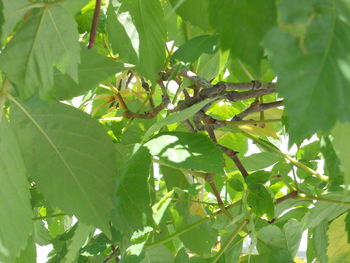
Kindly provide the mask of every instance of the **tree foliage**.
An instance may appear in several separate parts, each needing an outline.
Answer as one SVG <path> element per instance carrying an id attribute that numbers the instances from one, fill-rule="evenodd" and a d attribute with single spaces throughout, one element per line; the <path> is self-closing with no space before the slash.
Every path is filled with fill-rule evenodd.
<path id="1" fill-rule="evenodd" d="M 47 262 L 198 263 L 232 263 L 236 262 L 283 263 L 301 262 L 297 252 L 304 232 L 307 240 L 306 262 L 337 263 L 348 262 L 350 257 L 350 197 L 348 193 L 350 178 L 350 51 L 350 4 L 348 0 L 114 0 L 107 1 L 69 0 L 1 0 L 0 5 L 0 109 L 0 263 L 36 263 L 35 245 L 53 245 Z"/>

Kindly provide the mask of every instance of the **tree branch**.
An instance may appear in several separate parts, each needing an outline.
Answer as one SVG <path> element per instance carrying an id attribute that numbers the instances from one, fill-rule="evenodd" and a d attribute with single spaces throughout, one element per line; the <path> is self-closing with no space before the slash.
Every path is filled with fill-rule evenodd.
<path id="1" fill-rule="evenodd" d="M 89 42 L 88 47 L 89 49 L 93 47 L 96 39 L 96 36 L 98 24 L 100 14 L 101 4 L 101 0 L 96 0 L 95 8 L 94 12 L 93 17 L 90 34 Z"/>
<path id="2" fill-rule="evenodd" d="M 235 151 L 224 146 L 220 145 L 218 145 L 223 152 L 230 158 L 231 158 L 233 162 L 234 162 L 236 166 L 239 170 L 244 178 L 246 178 L 249 174 L 241 162 L 237 155 L 239 153 Z"/>
<path id="3" fill-rule="evenodd" d="M 268 89 L 272 88 L 275 89 L 275 83 L 262 83 L 258 81 L 251 81 L 253 82 L 243 83 L 234 83 L 224 82 L 220 82 L 214 85 L 213 87 L 218 87 L 223 88 L 227 90 L 246 90 L 250 89 L 254 90 L 261 89 Z"/>
<path id="4" fill-rule="evenodd" d="M 283 101 L 281 100 L 282 101 L 277 101 L 269 103 L 259 103 L 259 101 L 256 101 L 254 102 L 246 109 L 232 118 L 232 122 L 234 120 L 238 121 L 253 113 L 257 112 L 261 112 L 272 108 L 278 107 L 283 105 Z"/>

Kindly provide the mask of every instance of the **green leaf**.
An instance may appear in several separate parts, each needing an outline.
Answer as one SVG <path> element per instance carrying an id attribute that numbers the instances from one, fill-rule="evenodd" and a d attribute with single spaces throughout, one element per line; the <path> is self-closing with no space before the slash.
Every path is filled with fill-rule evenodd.
<path id="1" fill-rule="evenodd" d="M 165 60 L 165 46 L 166 34 L 164 16 L 162 8 L 158 0 L 141 1 L 137 0 L 132 0 L 128 1 L 115 1 L 109 5 L 107 16 L 107 28 L 113 50 L 117 52 L 124 61 L 135 65 L 138 72 L 145 77 L 153 81 L 159 80 L 158 74 Z"/>
<path id="2" fill-rule="evenodd" d="M 323 195 L 318 197 L 322 198 L 339 201 L 340 203 L 336 203 L 321 201 L 317 202 L 313 208 L 309 210 L 311 211 L 303 217 L 304 229 L 308 228 L 312 228 L 318 226 L 324 219 L 328 222 L 332 220 L 340 215 L 349 209 L 349 204 L 342 204 L 341 205 L 341 201 L 350 202 L 350 197 L 345 195 L 341 192 L 338 193 L 332 193 Z"/>
<path id="3" fill-rule="evenodd" d="M 209 19 L 208 15 L 209 7 L 209 1 L 207 0 L 172 0 L 170 1 L 173 6 L 173 11 L 175 10 L 178 15 L 182 17 L 182 19 L 190 23 L 203 29 L 204 30 L 208 30 L 210 25 L 209 24 Z"/>
<path id="4" fill-rule="evenodd" d="M 325 137 L 322 137 L 322 138 L 320 146 L 321 146 L 320 150 L 324 158 L 325 162 L 325 175 L 329 177 L 329 184 L 330 182 L 332 188 L 336 186 L 338 186 L 344 183 L 344 174 L 342 170 L 341 169 L 341 163 L 338 157 L 331 140 L 329 136 Z M 346 138 L 341 138 L 341 143 L 345 142 Z M 336 138 L 337 141 L 340 138 Z"/>
<path id="5" fill-rule="evenodd" d="M 224 49 L 230 49 L 233 57 L 241 59 L 244 62 L 252 66 L 255 72 L 259 72 L 260 62 L 263 57 L 263 50 L 260 45 L 267 31 L 275 24 L 276 14 L 275 2 L 271 0 L 264 1 L 256 0 L 236 1 L 228 0 L 221 1 L 210 1 L 209 8 L 210 20 L 215 29 L 221 34 L 221 47 Z"/>
<path id="6" fill-rule="evenodd" d="M 120 232 L 131 235 L 136 230 L 143 229 L 143 226 L 152 221 L 152 213 L 151 204 L 148 181 L 149 180 L 151 163 L 151 156 L 147 148 L 143 147 L 137 148 L 139 146 L 135 146 L 134 153 L 125 166 L 123 173 L 118 177 L 117 184 L 115 207 L 113 218 L 114 225 Z"/>
<path id="7" fill-rule="evenodd" d="M 191 251 L 205 257 L 209 257 L 211 249 L 214 245 L 217 239 L 217 234 L 215 230 L 211 227 L 211 223 L 207 221 L 203 222 L 203 223 L 180 235 L 180 239 L 183 243 L 186 248 Z M 177 201 L 175 208 L 170 210 L 174 221 L 174 226 L 176 231 L 181 231 L 189 225 L 202 219 L 203 213 L 203 209 L 202 205 L 195 203 L 190 203 L 183 201 Z"/>
<path id="8" fill-rule="evenodd" d="M 326 221 L 322 221 L 319 225 L 315 227 L 313 234 L 313 239 L 312 239 L 315 252 L 315 254 L 320 263 L 327 263 L 328 261 L 327 253 L 328 239 L 327 234 L 328 226 L 328 222 Z"/>
<path id="9" fill-rule="evenodd" d="M 302 234 L 302 229 L 300 224 L 297 220 L 292 219 L 285 224 L 282 230 L 275 226 L 270 225 L 262 228 L 258 233 L 258 242 L 257 247 L 259 254 L 264 255 L 269 255 L 266 262 L 270 263 L 277 262 L 295 262 L 291 259 L 293 259 L 298 249 Z"/>
<path id="10" fill-rule="evenodd" d="M 218 142 L 219 144 L 232 149 L 237 152 L 243 155 L 248 151 L 248 144 L 247 137 L 243 135 L 240 133 L 236 133 L 226 132 L 222 137 L 221 135 L 218 139 Z"/>
<path id="11" fill-rule="evenodd" d="M 259 184 L 264 184 L 268 181 L 271 176 L 271 172 L 263 171 L 257 171 L 251 174 L 246 178 L 246 182 L 248 185 Z"/>
<path id="12" fill-rule="evenodd" d="M 345 263 L 350 262 L 350 245 L 347 241 L 347 235 L 345 231 L 345 224 L 344 220 L 346 215 L 344 214 L 338 218 L 333 221 L 329 226 L 329 228 L 327 232 L 328 238 L 329 243 L 327 251 L 327 254 L 329 258 L 329 263 Z"/>
<path id="13" fill-rule="evenodd" d="M 0 198 L 1 215 L 0 218 L 0 262 L 13 262 L 15 258 L 19 255 L 20 251 L 26 247 L 28 238 L 32 231 L 32 209 L 30 203 L 29 184 L 26 179 L 26 171 L 17 140 L 14 133 L 6 119 L 2 119 L 0 122 L 0 180 L 1 185 Z"/>
<path id="14" fill-rule="evenodd" d="M 266 215 L 270 221 L 274 216 L 274 203 L 270 193 L 268 191 L 264 185 L 258 184 L 254 184 L 256 185 L 250 185 L 249 188 L 249 193 L 247 199 L 248 204 L 251 208 L 254 213 L 258 216 L 262 216 L 266 214 Z"/>
<path id="15" fill-rule="evenodd" d="M 47 228 L 45 227 L 44 223 L 45 222 L 41 220 L 37 220 L 33 222 L 34 230 L 34 239 L 35 243 L 41 246 L 49 245 L 51 242 L 51 237 Z"/>
<path id="16" fill-rule="evenodd" d="M 212 101 L 213 100 L 204 100 L 185 109 L 183 111 L 177 112 L 159 121 L 151 126 L 146 132 L 144 136 L 145 139 L 152 135 L 155 132 L 163 127 L 174 123 L 181 122 L 189 118 L 199 111 L 200 110 L 206 105 Z"/>
<path id="17" fill-rule="evenodd" d="M 1 16 L 3 17 L 4 22 L 1 26 L 0 31 L 1 40 L 2 44 L 3 42 L 8 36 L 12 31 L 16 25 L 24 16 L 26 12 L 28 12 L 29 8 L 24 8 L 30 4 L 28 1 L 24 0 L 2 0 L 1 2 L 2 8 L 2 12 Z"/>
<path id="18" fill-rule="evenodd" d="M 77 216 L 81 221 L 95 226 L 109 234 L 109 228 L 110 212 L 112 208 L 112 199 L 114 188 L 115 169 L 114 164 L 114 146 L 102 127 L 88 115 L 72 107 L 59 103 L 46 104 L 34 100 L 24 103 L 16 101 L 14 107 L 11 111 L 11 120 L 19 139 L 23 154 L 29 173 L 37 184 L 38 188 L 52 205 L 60 208 L 66 212 Z"/>
<path id="19" fill-rule="evenodd" d="M 190 261 L 188 254 L 186 252 L 185 248 L 181 248 L 176 255 L 175 262 L 173 263 L 189 263 Z"/>
<path id="20" fill-rule="evenodd" d="M 178 168 L 190 169 L 212 173 L 223 174 L 223 167 L 224 161 L 222 153 L 216 146 L 207 136 L 199 134 L 179 132 L 170 132 L 166 133 L 163 133 L 157 136 L 146 143 L 145 146 L 149 148 L 151 154 L 155 156 L 159 157 L 160 161 L 171 166 Z"/>
<path id="21" fill-rule="evenodd" d="M 202 54 L 199 60 L 199 62 L 197 68 L 198 76 L 202 77 L 202 78 L 210 80 L 215 78 L 219 73 L 220 67 L 220 61 L 221 57 L 220 56 L 220 52 L 217 52 L 213 54 Z"/>
<path id="22" fill-rule="evenodd" d="M 0 69 L 4 71 L 13 83 L 15 83 L 21 98 L 29 98 L 38 90 L 41 98 L 47 98 L 54 84 L 54 66 L 58 68 L 61 72 L 68 74 L 76 83 L 78 80 L 78 64 L 80 61 L 79 45 L 78 40 L 79 36 L 74 19 L 65 9 L 59 6 L 46 6 L 39 15 L 33 15 L 18 31 L 13 38 L 0 55 Z"/>
<path id="23" fill-rule="evenodd" d="M 81 95 L 94 88 L 95 88 L 109 77 L 125 69 L 122 63 L 116 62 L 101 55 L 91 49 L 83 48 L 81 51 L 81 63 L 78 67 L 78 73 L 79 83 L 76 83 L 68 74 L 64 74 L 57 70 L 55 70 L 54 79 L 54 87 L 50 94 L 50 99 L 61 100 L 67 100 L 77 96 Z"/>
<path id="24" fill-rule="evenodd" d="M 303 231 L 302 227 L 300 222 L 294 219 L 290 219 L 283 227 L 283 233 L 285 237 L 287 248 L 290 253 L 291 253 L 292 257 L 295 257 L 298 251 L 300 242 L 302 237 Z"/>
<path id="25" fill-rule="evenodd" d="M 162 165 L 160 165 L 160 169 L 166 184 L 168 191 L 170 191 L 175 187 L 182 189 L 186 188 L 189 184 L 189 183 L 184 174 L 184 173 L 177 169 L 170 167 Z"/>
<path id="26" fill-rule="evenodd" d="M 175 192 L 171 191 L 167 193 L 159 202 L 152 206 L 153 213 L 153 217 L 154 221 L 157 225 L 159 225 L 163 218 L 165 213 L 167 210 L 172 199 L 174 193 Z"/>
<path id="27" fill-rule="evenodd" d="M 67 9 L 72 15 L 74 15 L 81 10 L 84 6 L 85 5 L 89 3 L 89 0 L 75 0 L 73 1 L 63 1 L 60 5 Z"/>
<path id="28" fill-rule="evenodd" d="M 349 73 L 350 63 L 350 55 L 346 48 L 350 45 L 350 7 L 343 1 L 320 0 L 322 1 L 311 1 L 304 5 L 310 6 L 308 12 L 304 12 L 304 20 L 308 22 L 302 25 L 302 33 L 289 32 L 287 28 L 283 27 L 283 21 L 281 21 L 281 28 L 273 28 L 265 38 L 265 47 L 270 51 L 271 64 L 278 77 L 278 88 L 280 95 L 284 97 L 284 101 L 289 120 L 288 127 L 290 134 L 291 142 L 300 142 L 305 138 L 320 130 L 326 131 L 332 127 L 337 120 L 349 120 L 350 112 L 346 98 L 350 98 L 350 91 L 347 87 L 350 83 Z M 295 5 L 295 1 L 289 1 L 290 5 L 280 5 L 280 17 L 288 16 L 295 9 L 290 6 Z M 298 26 L 300 23 L 294 22 L 293 26 Z"/>
<path id="29" fill-rule="evenodd" d="M 345 228 L 347 232 L 348 238 L 348 243 L 350 243 L 350 211 L 348 211 L 345 219 Z"/>
<path id="30" fill-rule="evenodd" d="M 262 153 L 258 153 L 250 155 L 246 157 L 241 157 L 240 159 L 244 167 L 249 171 L 254 171 L 263 169 L 281 160 L 281 157 L 269 152 L 260 152 Z"/>
<path id="31" fill-rule="evenodd" d="M 36 257 L 37 257 L 36 252 L 36 247 L 32 237 L 29 237 L 27 244 L 27 245 L 24 250 L 21 251 L 20 255 L 15 261 L 15 263 L 35 263 L 37 262 Z"/>
<path id="32" fill-rule="evenodd" d="M 89 234 L 95 229 L 93 227 L 80 223 L 79 223 L 77 228 L 74 233 L 74 235 L 67 249 L 68 250 L 66 256 L 65 254 L 64 262 L 68 263 L 75 262 L 77 257 L 78 257 L 80 249 L 85 243 L 88 238 Z"/>
<path id="33" fill-rule="evenodd" d="M 306 160 L 310 161 L 311 160 L 315 160 L 319 159 L 320 146 L 320 142 L 319 141 L 315 141 L 313 142 L 308 144 L 298 149 L 298 151 L 296 154 L 298 160 Z"/>
<path id="34" fill-rule="evenodd" d="M 350 149 L 349 150 L 350 144 L 349 134 L 350 132 L 350 124 L 345 123 L 343 124 L 338 123 L 333 130 L 332 133 L 334 137 L 333 146 L 334 144 L 335 149 L 338 153 L 339 159 L 340 159 L 343 170 L 345 173 L 345 183 L 350 184 Z"/>
<path id="35" fill-rule="evenodd" d="M 152 248 L 146 250 L 145 257 L 141 262 L 142 263 L 151 263 L 149 262 L 156 263 L 174 263 L 174 257 L 171 252 L 166 248 L 168 247 L 161 245 L 163 246 L 159 246 Z"/>
<path id="36" fill-rule="evenodd" d="M 196 61 L 203 53 L 212 54 L 216 52 L 217 50 L 218 43 L 219 37 L 216 35 L 201 35 L 190 40 L 181 46 L 176 51 L 172 56 L 172 59 L 176 61 L 181 61 L 187 63 L 192 63 Z"/>

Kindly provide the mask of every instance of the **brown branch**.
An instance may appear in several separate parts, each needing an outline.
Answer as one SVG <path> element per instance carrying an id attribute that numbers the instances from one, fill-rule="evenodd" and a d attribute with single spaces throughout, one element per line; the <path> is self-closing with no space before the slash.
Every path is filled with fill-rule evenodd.
<path id="1" fill-rule="evenodd" d="M 283 101 L 277 101 L 269 103 L 259 103 L 259 101 L 255 101 L 246 109 L 232 118 L 232 121 L 236 120 L 237 121 L 241 120 L 247 116 L 253 113 L 258 112 L 262 112 L 269 109 L 281 106 L 283 105 Z"/>
<path id="2" fill-rule="evenodd" d="M 128 86 L 130 83 L 133 77 L 134 76 L 132 71 L 129 70 L 128 74 L 129 72 L 129 74 L 128 78 L 125 83 L 125 87 L 128 88 Z"/>
<path id="3" fill-rule="evenodd" d="M 244 178 L 246 178 L 249 174 L 241 162 L 237 155 L 239 153 L 235 151 L 224 146 L 220 145 L 218 145 L 223 152 L 230 158 L 231 158 L 233 162 L 234 162 L 236 166 L 239 170 Z"/>
<path id="4" fill-rule="evenodd" d="M 212 88 L 212 86 L 209 81 L 198 76 L 193 72 L 189 70 L 186 69 L 178 72 L 177 71 L 177 75 L 189 79 L 198 87 L 200 87 L 205 89 Z M 170 69 L 165 72 L 161 72 L 161 79 L 165 81 L 169 79 L 169 77 L 173 74 L 174 70 L 172 69 Z"/>
<path id="5" fill-rule="evenodd" d="M 141 79 L 143 89 L 147 92 L 150 105 L 150 106 L 153 110 L 155 107 L 155 106 L 152 96 L 150 96 L 151 92 L 152 92 L 150 86 L 149 88 L 149 84 L 142 78 Z"/>
<path id="6" fill-rule="evenodd" d="M 93 17 L 90 34 L 89 42 L 88 47 L 89 49 L 93 47 L 96 39 L 96 36 L 98 24 L 100 14 L 101 4 L 101 0 L 96 0 L 95 8 L 94 12 Z"/>
<path id="7" fill-rule="evenodd" d="M 205 129 L 207 132 L 212 141 L 215 141 L 213 142 L 217 143 L 217 140 L 215 135 L 213 126 L 211 125 L 212 123 L 211 121 L 213 118 L 205 114 L 204 112 L 200 111 L 196 114 L 200 117 L 199 118 L 203 120 Z"/>
<path id="8" fill-rule="evenodd" d="M 258 81 L 251 81 L 253 82 L 243 83 L 234 83 L 224 82 L 220 82 L 214 85 L 213 87 L 219 88 L 223 88 L 226 90 L 251 90 L 264 89 L 268 89 L 272 88 L 275 89 L 275 83 L 262 83 Z"/>
<path id="9" fill-rule="evenodd" d="M 184 123 L 184 124 L 188 129 L 191 133 L 196 133 L 196 131 L 192 124 L 189 120 L 186 120 L 182 122 Z"/>
<path id="10" fill-rule="evenodd" d="M 297 196 L 298 192 L 299 191 L 294 190 L 296 191 L 293 191 L 289 193 L 284 196 L 281 197 L 276 200 L 277 205 L 278 204 L 289 199 L 291 199 Z"/>
<path id="11" fill-rule="evenodd" d="M 245 100 L 247 99 L 260 97 L 269 94 L 276 92 L 275 88 L 263 89 L 254 90 L 243 92 L 232 91 L 228 91 L 222 87 L 213 88 L 207 89 L 203 89 L 196 95 L 188 99 L 179 102 L 177 106 L 173 111 L 173 112 L 182 110 L 200 102 L 206 99 L 226 99 L 235 102 Z"/>
<path id="12" fill-rule="evenodd" d="M 223 97 L 233 102 L 235 102 L 245 100 L 247 99 L 260 97 L 262 96 L 276 92 L 276 89 L 274 88 L 270 88 L 268 89 L 262 89 L 254 90 L 243 92 L 230 91 L 226 91 L 223 95 Z"/>

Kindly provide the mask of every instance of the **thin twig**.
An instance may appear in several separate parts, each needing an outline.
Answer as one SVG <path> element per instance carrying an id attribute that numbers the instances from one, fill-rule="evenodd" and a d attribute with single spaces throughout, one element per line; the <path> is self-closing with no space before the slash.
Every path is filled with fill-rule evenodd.
<path id="1" fill-rule="evenodd" d="M 93 17 L 90 34 L 89 42 L 88 47 L 89 49 L 93 47 L 96 39 L 96 36 L 98 24 L 100 14 L 101 4 L 101 0 L 96 0 L 95 8 L 94 12 Z"/>
<path id="2" fill-rule="evenodd" d="M 293 158 L 279 150 L 277 147 L 275 147 L 268 143 L 242 130 L 242 134 L 249 138 L 254 142 L 273 152 L 287 160 L 292 164 L 319 178 L 322 181 L 327 182 L 329 178 L 325 176 L 320 174 L 309 167 Z"/>
<path id="3" fill-rule="evenodd" d="M 218 261 L 231 244 L 240 231 L 244 228 L 245 225 L 249 223 L 249 221 L 248 219 L 244 219 L 238 226 L 234 232 L 231 235 L 215 256 L 211 263 L 215 263 L 218 262 Z"/>
<path id="4" fill-rule="evenodd" d="M 152 243 L 146 244 L 145 247 L 146 249 L 154 247 L 165 243 L 179 236 L 184 233 L 185 233 L 198 226 L 210 219 L 224 212 L 223 211 L 222 209 L 218 209 L 209 215 L 187 226 L 176 232 L 175 232 L 164 238 L 159 240 Z M 296 196 L 294 196 L 290 194 L 287 194 L 287 195 L 275 200 L 279 203 L 292 198 Z M 228 210 L 231 208 L 239 206 L 241 204 L 241 200 L 236 202 L 229 205 L 225 206 L 225 209 Z"/>
<path id="5" fill-rule="evenodd" d="M 108 262 L 114 258 L 117 258 L 120 253 L 120 252 L 119 248 L 115 248 L 117 249 L 113 249 L 112 253 L 103 261 L 103 263 L 107 263 Z M 118 261 L 115 262 L 119 262 L 119 258 Z"/>
<path id="6" fill-rule="evenodd" d="M 297 196 L 298 192 L 299 191 L 293 190 L 295 191 L 292 191 L 286 195 L 281 197 L 276 200 L 277 205 L 278 204 L 289 199 L 291 199 Z"/>

